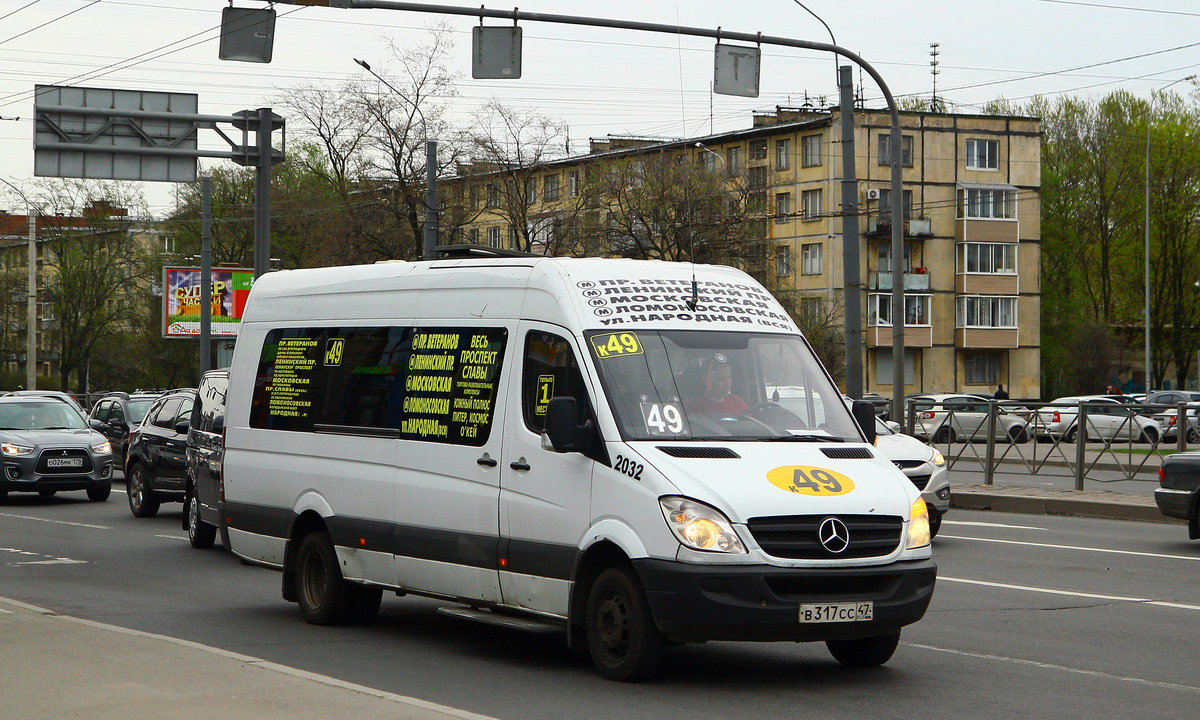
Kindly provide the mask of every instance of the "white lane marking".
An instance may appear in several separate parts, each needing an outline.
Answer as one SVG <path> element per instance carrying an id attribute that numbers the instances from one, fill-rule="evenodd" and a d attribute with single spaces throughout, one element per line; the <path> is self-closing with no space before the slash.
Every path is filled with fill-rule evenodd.
<path id="1" fill-rule="evenodd" d="M 1107 595 L 1012 584 L 943 576 L 939 576 L 937 581 L 978 585 L 1006 589 L 1102 600 L 1137 603 L 1172 608 L 1200 611 L 1200 605 L 1194 605 L 1155 600 L 1151 598 Z"/>
<path id="2" fill-rule="evenodd" d="M 1155 553 L 1105 548 L 1101 548 L 1021 541 L 946 535 L 939 534 L 939 538 L 943 537 L 952 539 L 1015 545 L 1021 545 L 1054 549 L 1074 550 L 1078 551 L 1115 554 L 1164 559 L 1174 559 L 1192 561 L 1200 561 L 1200 555 L 1187 556 L 1159 553 Z"/>
<path id="3" fill-rule="evenodd" d="M 183 536 L 167 535 L 160 534 L 153 537 L 162 538 L 176 540 L 183 540 L 185 541 L 189 539 Z"/>
<path id="4" fill-rule="evenodd" d="M 1114 680 L 1139 684 L 1154 687 L 1177 690 L 1200 691 L 1200 687 L 1159 681 L 1129 676 L 1125 676 L 1025 659 L 945 648 L 915 643 L 905 643 L 906 646 L 961 656 L 1016 664 L 1089 676 L 1107 680 Z"/>
<path id="5" fill-rule="evenodd" d="M 1016 525 L 977 521 L 942 520 L 942 525 L 949 525 L 985 527 L 1013 529 L 1038 530 L 1046 531 L 1046 528 L 1030 526 Z"/>
<path id="6" fill-rule="evenodd" d="M 168 636 L 149 633 L 76 617 L 59 615 L 50 610 L 26 604 L 0 596 L 0 601 L 54 618 L 127 635 L 166 642 L 190 649 L 206 652 L 267 670 L 336 688 L 355 692 L 387 701 L 441 714 L 461 720 L 495 720 L 497 719 L 463 710 L 344 681 L 336 678 L 305 671 L 219 648 Z"/>
<path id="7" fill-rule="evenodd" d="M 6 610 L 2 609 L 0 609 L 0 614 L 14 614 L 13 611 Z"/>
<path id="8" fill-rule="evenodd" d="M 87 564 L 87 561 L 75 560 L 68 558 L 59 557 L 48 560 L 32 561 L 13 563 L 13 565 L 44 565 L 67 564 Z"/>
<path id="9" fill-rule="evenodd" d="M 107 530 L 112 528 L 108 526 L 81 523 L 28 516 L 20 515 L 9 513 L 0 513 L 0 516 L 44 522 L 58 524 L 96 529 L 102 529 Z"/>

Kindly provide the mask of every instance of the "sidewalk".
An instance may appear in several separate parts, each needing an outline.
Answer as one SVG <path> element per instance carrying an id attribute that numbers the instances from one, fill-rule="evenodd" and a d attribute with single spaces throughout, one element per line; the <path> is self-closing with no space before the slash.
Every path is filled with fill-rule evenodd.
<path id="1" fill-rule="evenodd" d="M 1187 524 L 1185 520 L 1163 517 L 1150 493 L 1137 494 L 1120 492 L 1033 487 L 1007 484 L 1003 485 L 985 485 L 951 486 L 951 508 L 1037 514 L 1072 515 L 1117 519 Z"/>
<path id="2" fill-rule="evenodd" d="M 258 720 L 292 720 L 302 717 L 405 720 L 490 720 L 483 716 L 353 684 L 199 644 L 61 615 L 0 597 L 0 668 L 0 704 L 3 717 L 36 720 L 83 718 L 90 720 L 156 720 L 181 714 L 191 720 L 247 718 Z"/>

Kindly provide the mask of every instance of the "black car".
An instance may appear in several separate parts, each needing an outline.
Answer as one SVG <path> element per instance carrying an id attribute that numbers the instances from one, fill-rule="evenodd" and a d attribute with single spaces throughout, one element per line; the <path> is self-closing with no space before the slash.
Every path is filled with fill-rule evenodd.
<path id="1" fill-rule="evenodd" d="M 0 397 L 0 462 L 3 466 L 0 476 L 0 503 L 13 491 L 36 492 L 43 496 L 51 496 L 60 491 L 86 490 L 89 499 L 97 502 L 107 500 L 111 491 L 112 460 L 110 444 L 103 436 L 88 427 L 81 416 L 69 405 L 56 398 L 29 396 Z"/>
<path id="2" fill-rule="evenodd" d="M 93 406 L 90 416 L 90 425 L 108 439 L 112 445 L 114 460 L 118 467 L 124 467 L 126 452 L 131 432 L 143 420 L 154 401 L 161 396 L 162 392 L 144 393 L 131 393 L 117 392 L 102 398 Z"/>
<path id="3" fill-rule="evenodd" d="M 1160 487 L 1154 491 L 1154 497 L 1157 505 L 1164 516 L 1188 520 L 1189 538 L 1200 539 L 1200 452 L 1183 452 L 1170 455 L 1164 459 L 1159 471 Z"/>
<path id="4" fill-rule="evenodd" d="M 187 439 L 187 474 L 183 528 L 188 531 L 189 540 L 193 548 L 204 549 L 212 547 L 219 528 L 223 545 L 229 546 L 226 528 L 221 521 L 222 477 L 224 446 L 224 422 L 228 375 L 228 370 L 214 370 L 206 373 L 201 379 L 192 413 Z"/>
<path id="5" fill-rule="evenodd" d="M 186 463 L 186 441 L 197 390 L 188 388 L 168 392 L 157 399 L 150 408 L 142 422 L 130 435 L 124 469 L 128 487 L 128 499 L 131 511 L 137 517 L 152 517 L 156 515 L 162 502 L 183 502 L 185 493 Z"/>

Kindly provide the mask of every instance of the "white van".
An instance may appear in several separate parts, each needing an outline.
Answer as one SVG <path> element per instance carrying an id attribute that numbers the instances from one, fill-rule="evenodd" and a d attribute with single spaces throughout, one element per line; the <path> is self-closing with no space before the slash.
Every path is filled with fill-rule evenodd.
<path id="1" fill-rule="evenodd" d="M 714 640 L 825 641 L 839 663 L 878 666 L 892 656 L 902 627 L 923 617 L 936 583 L 926 507 L 914 485 L 871 446 L 875 430 L 869 402 L 851 411 L 789 316 L 764 288 L 742 272 L 727 267 L 614 259 L 569 259 L 526 256 L 443 260 L 275 272 L 257 279 L 248 300 L 230 372 L 221 514 L 233 552 L 248 561 L 283 571 L 283 598 L 297 602 L 306 621 L 321 624 L 372 619 L 384 589 L 451 600 L 447 614 L 532 630 L 565 630 L 569 644 L 588 646 L 601 676 L 630 681 L 652 674 L 670 643 Z M 785 410 L 765 392 L 775 386 L 803 388 L 808 402 Z M 862 412 L 871 430 L 867 439 L 854 419 Z"/>

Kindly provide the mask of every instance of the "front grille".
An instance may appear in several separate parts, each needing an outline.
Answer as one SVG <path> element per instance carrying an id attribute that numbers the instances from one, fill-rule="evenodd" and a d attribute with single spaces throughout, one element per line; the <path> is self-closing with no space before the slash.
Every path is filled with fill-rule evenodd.
<path id="1" fill-rule="evenodd" d="M 895 551 L 900 542 L 904 521 L 896 516 L 842 515 L 835 516 L 846 524 L 849 535 L 849 543 L 841 553 L 828 551 L 818 540 L 818 526 L 831 515 L 803 515 L 753 518 L 748 521 L 747 525 L 754 539 L 767 554 L 778 558 L 805 559 L 864 558 L 886 556 Z"/>
<path id="2" fill-rule="evenodd" d="M 783 600 L 875 598 L 885 597 L 895 578 L 887 575 L 868 575 L 864 576 L 791 578 L 787 577 L 767 577 L 765 580 L 770 590 Z"/>
<path id="3" fill-rule="evenodd" d="M 922 465 L 926 462 L 922 460 L 895 460 L 894 463 L 898 468 L 903 469 L 914 468 Z"/>
<path id="4" fill-rule="evenodd" d="M 875 457 L 869 449 L 861 447 L 823 447 L 819 449 L 825 456 L 834 459 L 869 459 Z"/>
<path id="5" fill-rule="evenodd" d="M 697 447 L 675 446 L 658 446 L 657 449 L 673 457 L 688 458 L 731 459 L 741 458 L 736 452 L 728 448 L 720 447 Z"/>
<path id="6" fill-rule="evenodd" d="M 44 475 L 75 475 L 91 473 L 93 466 L 90 455 L 86 449 L 80 448 L 68 448 L 64 449 L 48 449 L 41 452 L 35 467 L 35 472 Z M 81 459 L 81 464 L 70 466 L 53 466 L 49 461 L 53 459 L 62 459 L 64 458 Z"/>
<path id="7" fill-rule="evenodd" d="M 909 476 L 910 481 L 920 490 L 924 490 L 932 476 L 927 474 L 925 475 L 919 475 Z"/>

